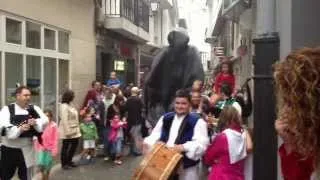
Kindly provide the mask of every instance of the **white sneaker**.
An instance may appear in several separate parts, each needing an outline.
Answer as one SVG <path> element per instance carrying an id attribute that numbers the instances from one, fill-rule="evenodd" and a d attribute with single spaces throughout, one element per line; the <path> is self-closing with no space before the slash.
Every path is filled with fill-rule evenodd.
<path id="1" fill-rule="evenodd" d="M 104 160 L 104 161 L 108 161 L 110 158 L 109 157 L 105 157 Z"/>

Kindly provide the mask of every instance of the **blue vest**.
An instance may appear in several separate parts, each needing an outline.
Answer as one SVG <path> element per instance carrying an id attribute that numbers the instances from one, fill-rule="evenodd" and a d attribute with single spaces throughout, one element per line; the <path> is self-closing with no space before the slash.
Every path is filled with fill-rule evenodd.
<path id="1" fill-rule="evenodd" d="M 180 127 L 177 139 L 175 140 L 175 144 L 183 144 L 188 141 L 191 141 L 194 133 L 194 128 L 197 122 L 200 117 L 198 114 L 194 113 L 189 113 L 185 118 L 182 123 Z M 174 111 L 169 113 L 165 114 L 163 118 L 163 125 L 160 140 L 161 141 L 166 143 L 168 140 L 171 127 L 175 115 Z M 195 166 L 195 165 L 199 163 L 200 160 L 195 161 L 190 159 L 183 152 L 183 165 L 185 169 L 189 167 Z M 181 134 L 180 136 L 179 138 L 179 134 Z"/>

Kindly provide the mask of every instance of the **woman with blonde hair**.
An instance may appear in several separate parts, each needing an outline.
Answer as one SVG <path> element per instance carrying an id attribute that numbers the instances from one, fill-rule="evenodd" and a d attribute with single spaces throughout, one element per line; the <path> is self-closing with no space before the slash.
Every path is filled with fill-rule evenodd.
<path id="1" fill-rule="evenodd" d="M 275 123 L 275 127 L 279 135 L 283 139 L 283 143 L 279 149 L 279 153 L 281 158 L 281 163 L 282 173 L 285 180 L 309 180 L 316 168 L 319 168 L 320 148 L 320 115 L 319 117 L 320 107 L 320 48 L 304 48 L 292 52 L 287 56 L 285 60 L 275 64 L 275 70 L 274 75 L 277 93 L 278 107 L 278 118 Z"/>

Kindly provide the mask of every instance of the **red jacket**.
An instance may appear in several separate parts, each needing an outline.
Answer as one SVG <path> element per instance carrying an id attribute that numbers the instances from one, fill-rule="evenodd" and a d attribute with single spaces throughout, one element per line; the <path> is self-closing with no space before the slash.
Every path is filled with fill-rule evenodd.
<path id="1" fill-rule="evenodd" d="M 232 92 L 234 92 L 235 84 L 235 78 L 233 74 L 228 74 L 220 73 L 216 76 L 215 80 L 214 91 L 219 94 L 220 92 L 221 87 L 223 83 L 227 83 L 231 86 Z"/>

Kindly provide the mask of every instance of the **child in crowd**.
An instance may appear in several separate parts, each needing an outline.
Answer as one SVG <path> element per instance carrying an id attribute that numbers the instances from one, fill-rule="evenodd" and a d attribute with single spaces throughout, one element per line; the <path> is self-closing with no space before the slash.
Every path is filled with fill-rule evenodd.
<path id="1" fill-rule="evenodd" d="M 111 131 L 108 138 L 111 144 L 111 157 L 115 164 L 120 165 L 122 164 L 121 157 L 122 148 L 122 144 L 124 139 L 124 133 L 123 128 L 126 128 L 128 122 L 120 120 L 120 117 L 117 113 L 112 119 L 110 123 L 111 127 Z"/>
<path id="2" fill-rule="evenodd" d="M 247 156 L 247 152 L 250 152 L 252 149 L 252 141 L 250 137 L 246 131 L 242 129 L 241 124 L 241 117 L 238 111 L 234 107 L 230 106 L 226 106 L 222 111 L 218 120 L 223 122 L 222 132 L 217 135 L 210 146 L 208 148 L 205 154 L 204 159 L 205 164 L 210 165 L 212 169 L 208 178 L 210 180 L 244 180 L 245 176 L 244 174 L 245 160 Z"/>
<path id="3" fill-rule="evenodd" d="M 48 118 L 49 119 L 49 123 L 48 124 L 44 130 L 42 136 L 42 143 L 40 144 L 37 138 L 34 141 L 35 147 L 38 153 L 37 154 L 37 164 L 40 168 L 40 169 L 42 176 L 42 180 L 48 180 L 49 178 L 50 171 L 53 165 L 53 158 L 57 156 L 58 150 L 58 138 L 59 140 L 58 129 L 57 124 L 54 122 L 53 117 L 52 111 L 48 110 L 45 110 L 44 112 Z"/>
<path id="4" fill-rule="evenodd" d="M 82 135 L 83 141 L 83 150 L 81 154 L 81 158 L 84 159 L 91 160 L 91 158 L 95 156 L 96 140 L 98 139 L 98 135 L 97 128 L 95 124 L 92 119 L 93 119 L 92 116 L 93 116 L 92 112 L 89 107 L 83 116 L 83 121 L 80 125 L 80 130 Z"/>
<path id="5" fill-rule="evenodd" d="M 233 94 L 235 91 L 235 78 L 233 74 L 233 70 L 231 62 L 227 61 L 226 61 L 222 63 L 220 67 L 220 71 L 215 78 L 215 81 L 213 89 L 214 95 L 212 95 L 211 99 L 211 103 L 214 105 L 221 97 L 221 86 L 224 84 L 228 84 L 231 88 Z"/>

